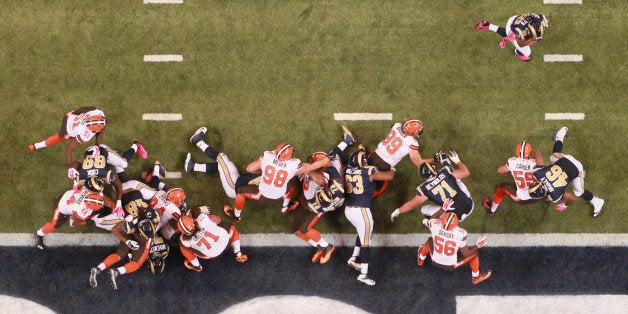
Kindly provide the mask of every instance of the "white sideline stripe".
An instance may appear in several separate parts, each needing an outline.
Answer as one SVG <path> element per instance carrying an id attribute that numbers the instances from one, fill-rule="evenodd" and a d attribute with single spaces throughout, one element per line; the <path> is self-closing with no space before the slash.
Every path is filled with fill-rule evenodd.
<path id="1" fill-rule="evenodd" d="M 582 62 L 583 60 L 583 56 L 581 55 L 544 55 L 543 58 L 544 58 L 544 62 Z"/>
<path id="2" fill-rule="evenodd" d="M 456 313 L 462 314 L 475 313 L 567 313 L 625 313 L 628 306 L 628 296 L 624 295 L 540 295 L 518 296 L 482 295 L 475 295 L 473 296 L 456 296 Z"/>
<path id="3" fill-rule="evenodd" d="M 584 120 L 586 114 L 582 113 L 545 113 L 545 120 Z"/>
<path id="4" fill-rule="evenodd" d="M 628 234 L 485 234 L 488 238 L 487 247 L 549 247 L 553 246 L 570 247 L 628 247 Z M 80 233 L 73 234 L 53 233 L 45 236 L 45 244 L 49 246 L 112 246 L 118 244 L 118 239 L 109 233 Z M 241 234 L 242 246 L 261 247 L 279 246 L 296 247 L 309 245 L 292 234 Z M 428 234 L 374 234 L 370 246 L 379 247 L 417 247 L 425 241 L 429 236 Z M 33 234 L 29 233 L 0 233 L 0 246 L 34 246 Z M 325 240 L 337 246 L 354 246 L 356 234 L 324 234 Z M 473 244 L 480 235 L 470 237 L 468 243 Z"/>
<path id="5" fill-rule="evenodd" d="M 168 172 L 167 170 L 165 178 L 168 179 L 181 179 L 182 175 L 181 172 Z M 147 172 L 142 172 L 141 175 L 142 178 L 144 178 L 147 176 Z"/>
<path id="6" fill-rule="evenodd" d="M 183 56 L 181 55 L 144 55 L 143 61 L 146 62 L 182 62 L 183 60 Z"/>
<path id="7" fill-rule="evenodd" d="M 543 4 L 582 4 L 582 0 L 544 0 Z"/>
<path id="8" fill-rule="evenodd" d="M 340 121 L 343 120 L 351 121 L 376 120 L 392 120 L 393 116 L 392 113 L 334 113 L 334 120 Z"/>
<path id="9" fill-rule="evenodd" d="M 182 4 L 183 2 L 183 0 L 144 0 L 143 3 L 146 4 Z"/>
<path id="10" fill-rule="evenodd" d="M 162 121 L 178 121 L 182 120 L 182 114 L 178 113 L 146 113 L 148 114 L 143 114 L 142 118 L 143 120 Z"/>

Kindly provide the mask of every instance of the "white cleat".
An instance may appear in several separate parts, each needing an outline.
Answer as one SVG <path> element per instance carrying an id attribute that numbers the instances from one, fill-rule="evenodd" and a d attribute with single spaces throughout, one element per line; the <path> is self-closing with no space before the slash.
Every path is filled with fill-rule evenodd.
<path id="1" fill-rule="evenodd" d="M 97 288 L 97 277 L 100 273 L 101 272 L 99 268 L 95 267 L 90 270 L 89 284 L 90 282 L 91 287 L 95 288 L 96 286 Z"/>
<path id="2" fill-rule="evenodd" d="M 190 143 L 194 145 L 195 145 L 199 142 L 204 139 L 204 136 L 207 131 L 207 128 L 205 127 L 200 127 L 190 139 Z"/>
<path id="3" fill-rule="evenodd" d="M 185 160 L 184 167 L 185 172 L 192 172 L 194 169 L 194 163 L 191 158 L 191 153 L 188 153 Z"/>
<path id="4" fill-rule="evenodd" d="M 557 131 L 554 137 L 554 141 L 564 141 L 564 137 L 566 136 L 568 129 L 567 127 L 563 127 Z"/>
<path id="5" fill-rule="evenodd" d="M 367 274 L 360 274 L 357 278 L 357 280 L 366 284 L 367 285 L 372 286 L 376 284 L 376 283 L 373 279 L 369 278 Z"/>
<path id="6" fill-rule="evenodd" d="M 356 262 L 356 260 L 352 258 L 350 258 L 347 262 L 348 265 L 352 267 L 357 271 L 361 272 L 361 264 Z"/>
<path id="7" fill-rule="evenodd" d="M 602 208 L 604 204 L 605 201 L 603 199 L 596 197 L 594 197 L 591 201 L 591 203 L 593 206 L 594 207 L 593 218 L 596 218 L 600 216 L 602 212 Z"/>

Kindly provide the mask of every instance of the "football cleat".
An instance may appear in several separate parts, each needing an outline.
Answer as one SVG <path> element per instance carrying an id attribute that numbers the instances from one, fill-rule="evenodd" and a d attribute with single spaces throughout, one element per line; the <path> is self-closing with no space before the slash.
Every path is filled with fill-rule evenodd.
<path id="1" fill-rule="evenodd" d="M 480 272 L 479 276 L 475 277 L 472 277 L 472 282 L 473 284 L 477 284 L 491 277 L 492 273 L 492 270 L 488 270 L 481 272 Z"/>
<path id="2" fill-rule="evenodd" d="M 475 31 L 476 30 L 488 30 L 490 25 L 490 24 L 487 20 L 483 20 L 479 22 L 474 26 Z"/>
<path id="3" fill-rule="evenodd" d="M 373 279 L 369 278 L 367 274 L 360 274 L 357 278 L 357 280 L 366 284 L 367 285 L 372 286 L 376 284 L 376 283 Z"/>
<path id="4" fill-rule="evenodd" d="M 234 211 L 230 206 L 226 205 L 224 207 L 224 213 L 230 218 L 236 222 L 240 222 L 241 221 L 241 217 L 238 217 L 236 216 Z"/>
<path id="5" fill-rule="evenodd" d="M 110 272 L 110 276 L 112 284 L 114 290 L 117 290 L 117 277 L 120 276 L 120 272 L 116 269 L 111 269 Z"/>
<path id="6" fill-rule="evenodd" d="M 204 136 L 207 131 L 207 129 L 206 127 L 202 127 L 198 129 L 197 130 L 194 134 L 190 139 L 190 143 L 194 145 L 196 145 L 196 144 L 204 139 Z"/>
<path id="7" fill-rule="evenodd" d="M 248 256 L 244 254 L 241 254 L 240 252 L 240 254 L 236 256 L 235 260 L 240 263 L 244 263 L 248 260 Z"/>
<path id="8" fill-rule="evenodd" d="M 355 138 L 351 132 L 346 126 L 342 125 L 341 126 L 341 127 L 343 131 L 343 142 L 344 142 L 349 146 L 353 145 L 355 142 Z"/>
<path id="9" fill-rule="evenodd" d="M 35 151 L 36 149 L 34 145 L 35 144 L 32 144 L 28 146 L 28 150 L 31 152 Z"/>
<path id="10" fill-rule="evenodd" d="M 195 164 L 191 157 L 191 153 L 188 153 L 185 160 L 184 167 L 185 172 L 193 172 L 194 168 L 194 164 Z"/>
<path id="11" fill-rule="evenodd" d="M 554 141 L 564 141 L 564 137 L 566 136 L 568 129 L 567 127 L 563 127 L 557 131 L 554 137 Z"/>
<path id="12" fill-rule="evenodd" d="M 420 246 L 417 250 L 417 265 L 419 266 L 423 266 L 425 261 L 425 259 L 421 259 L 420 256 L 421 247 Z"/>
<path id="13" fill-rule="evenodd" d="M 525 61 L 530 61 L 531 58 L 528 56 L 526 56 L 524 55 L 515 48 L 514 51 L 515 54 L 520 60 Z"/>
<path id="14" fill-rule="evenodd" d="M 159 161 L 155 161 L 154 164 L 154 170 L 156 169 L 158 170 L 159 178 L 165 178 L 166 174 L 166 169 L 163 167 Z"/>
<path id="15" fill-rule="evenodd" d="M 482 204 L 484 208 L 485 208 L 488 215 L 488 216 L 492 217 L 496 215 L 495 214 L 496 212 L 491 211 L 492 203 L 491 199 L 489 197 L 485 197 L 483 200 Z"/>
<path id="16" fill-rule="evenodd" d="M 146 159 L 148 157 L 148 153 L 144 146 L 143 146 L 139 140 L 134 140 L 133 143 L 134 144 L 137 146 L 137 150 L 136 152 L 142 159 Z"/>
<path id="17" fill-rule="evenodd" d="M 46 249 L 45 244 L 44 246 L 43 236 L 38 235 L 36 231 L 34 234 L 35 243 L 38 250 L 43 251 Z"/>
<path id="18" fill-rule="evenodd" d="M 202 265 L 199 264 L 199 266 L 194 266 L 190 261 L 186 260 L 184 260 L 184 266 L 188 269 L 198 272 L 201 272 L 203 268 Z"/>
<path id="19" fill-rule="evenodd" d="M 330 259 L 332 255 L 332 254 L 335 250 L 335 246 L 331 244 L 328 245 L 328 246 L 323 249 L 323 254 L 320 258 L 320 264 L 324 264 L 328 262 Z"/>
<path id="20" fill-rule="evenodd" d="M 355 257 L 351 257 L 347 262 L 347 264 L 356 270 L 360 272 L 361 272 L 361 264 L 357 262 L 356 261 Z"/>
<path id="21" fill-rule="evenodd" d="M 94 288 L 97 287 L 97 277 L 101 272 L 99 268 L 95 267 L 90 270 L 90 275 L 89 280 L 90 286 Z"/>
<path id="22" fill-rule="evenodd" d="M 320 261 L 322 254 L 323 256 L 324 250 L 319 244 L 317 247 L 317 250 L 311 259 L 312 263 L 316 263 Z"/>
<path id="23" fill-rule="evenodd" d="M 555 210 L 560 211 L 564 211 L 568 206 L 564 203 L 560 203 L 556 205 Z"/>
<path id="24" fill-rule="evenodd" d="M 605 201 L 603 199 L 596 197 L 594 197 L 591 201 L 591 203 L 594 207 L 593 218 L 596 218 L 600 216 L 602 212 L 602 208 L 604 204 Z"/>

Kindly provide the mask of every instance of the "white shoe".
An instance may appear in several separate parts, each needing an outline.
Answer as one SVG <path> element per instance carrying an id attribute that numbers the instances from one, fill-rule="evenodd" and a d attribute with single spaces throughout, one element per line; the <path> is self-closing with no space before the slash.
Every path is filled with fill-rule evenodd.
<path id="1" fill-rule="evenodd" d="M 568 128 L 567 127 L 563 127 L 555 134 L 554 139 L 554 141 L 564 141 L 564 137 L 565 137 L 568 130 Z"/>
<path id="2" fill-rule="evenodd" d="M 356 262 L 357 261 L 353 258 L 350 258 L 347 262 L 348 265 L 352 267 L 356 270 L 360 272 L 361 270 L 361 264 Z"/>
<path id="3" fill-rule="evenodd" d="M 596 197 L 594 197 L 591 201 L 591 203 L 593 206 L 594 207 L 593 218 L 596 218 L 600 216 L 602 212 L 602 208 L 604 204 L 605 201 L 603 199 Z"/>
<path id="4" fill-rule="evenodd" d="M 195 145 L 202 140 L 203 140 L 204 136 L 207 131 L 207 129 L 206 127 L 202 127 L 198 129 L 197 130 L 194 134 L 190 139 L 190 143 L 194 145 Z"/>
<path id="5" fill-rule="evenodd" d="M 194 163 L 191 158 L 191 153 L 188 153 L 185 160 L 184 167 L 185 172 L 192 172 L 194 169 Z"/>
<path id="6" fill-rule="evenodd" d="M 117 277 L 120 276 L 120 272 L 116 269 L 111 269 L 110 272 L 110 276 L 112 283 L 113 289 L 116 290 L 117 290 L 118 286 L 117 285 Z"/>
<path id="7" fill-rule="evenodd" d="M 97 287 L 97 277 L 100 272 L 101 272 L 99 268 L 95 267 L 91 269 L 90 272 L 89 282 L 92 287 Z"/>
<path id="8" fill-rule="evenodd" d="M 376 283 L 373 279 L 369 278 L 367 274 L 360 274 L 357 278 L 357 280 L 366 284 L 370 286 L 372 286 L 376 284 Z"/>

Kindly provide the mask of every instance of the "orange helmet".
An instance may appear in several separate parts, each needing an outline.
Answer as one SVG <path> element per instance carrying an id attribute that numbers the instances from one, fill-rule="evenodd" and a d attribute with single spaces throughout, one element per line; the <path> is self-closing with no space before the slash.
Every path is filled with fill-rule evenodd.
<path id="1" fill-rule="evenodd" d="M 194 219 L 189 216 L 185 215 L 180 217 L 178 221 L 177 226 L 178 231 L 182 233 L 183 235 L 187 235 L 188 236 L 193 234 L 196 228 Z"/>
<path id="2" fill-rule="evenodd" d="M 524 142 L 520 142 L 517 144 L 515 153 L 517 157 L 522 158 L 529 158 L 532 154 L 533 150 L 532 146 L 529 142 L 523 141 Z"/>
<path id="3" fill-rule="evenodd" d="M 405 134 L 415 136 L 420 136 L 423 130 L 423 125 L 421 121 L 415 118 L 408 118 L 403 121 L 402 130 Z"/>
<path id="4" fill-rule="evenodd" d="M 456 214 L 452 212 L 447 212 L 442 216 L 441 221 L 443 228 L 450 231 L 454 229 L 458 224 L 459 220 Z"/>
<path id="5" fill-rule="evenodd" d="M 170 189 L 169 189 L 166 195 L 166 199 L 170 202 L 174 204 L 179 207 L 181 207 L 181 205 L 185 203 L 186 194 L 185 193 L 181 188 L 172 188 Z"/>
<path id="6" fill-rule="evenodd" d="M 282 143 L 277 146 L 274 152 L 275 152 L 275 157 L 276 159 L 281 161 L 285 161 L 291 158 L 292 158 L 293 153 L 294 149 L 291 145 L 286 143 Z"/>
<path id="7" fill-rule="evenodd" d="M 107 125 L 105 117 L 102 115 L 96 114 L 98 115 L 94 115 L 87 117 L 85 124 L 91 131 L 95 132 L 99 132 L 103 130 L 106 126 Z"/>
<path id="8" fill-rule="evenodd" d="M 316 162 L 323 159 L 328 158 L 328 156 L 326 152 L 318 151 L 320 152 L 316 152 L 311 155 L 312 162 Z M 331 164 L 331 162 L 329 161 L 321 168 L 325 168 L 330 166 Z"/>
<path id="9" fill-rule="evenodd" d="M 92 192 L 88 194 L 87 194 L 84 199 L 83 201 L 86 207 L 86 208 L 90 209 L 94 211 L 100 210 L 104 205 L 104 198 L 102 194 L 100 193 Z"/>

